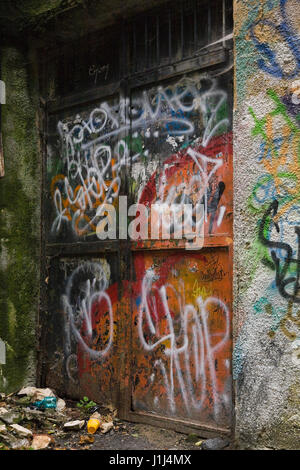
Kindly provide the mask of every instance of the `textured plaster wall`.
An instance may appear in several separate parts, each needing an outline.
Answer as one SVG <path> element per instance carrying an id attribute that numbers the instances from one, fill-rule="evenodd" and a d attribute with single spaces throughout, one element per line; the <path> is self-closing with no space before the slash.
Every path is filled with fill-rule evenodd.
<path id="1" fill-rule="evenodd" d="M 240 447 L 263 448 L 299 448 L 300 410 L 300 315 L 298 278 L 300 266 L 297 228 L 300 224 L 300 138 L 300 0 L 234 0 L 235 36 L 234 179 L 235 193 L 234 226 L 235 326 L 234 376 L 236 387 L 236 437 Z"/>
<path id="2" fill-rule="evenodd" d="M 10 46 L 1 50 L 1 78 L 6 83 L 6 104 L 2 106 L 2 130 L 5 167 L 5 175 L 0 181 L 0 337 L 6 344 L 6 363 L 2 368 L 2 375 L 0 375 L 0 391 L 10 392 L 19 388 L 24 383 L 31 383 L 35 382 L 36 318 L 38 307 L 40 219 L 40 173 L 38 151 L 37 124 L 37 115 L 38 103 L 36 97 L 37 90 L 28 55 Z"/>

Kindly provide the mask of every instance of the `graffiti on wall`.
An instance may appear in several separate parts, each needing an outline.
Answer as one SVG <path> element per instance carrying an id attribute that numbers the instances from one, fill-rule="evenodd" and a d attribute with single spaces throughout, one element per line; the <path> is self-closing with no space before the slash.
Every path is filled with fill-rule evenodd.
<path id="1" fill-rule="evenodd" d="M 300 336 L 299 321 L 299 235 L 300 225 L 299 212 L 300 194 L 299 188 L 300 168 L 300 110 L 299 105 L 300 39 L 296 16 L 300 3 L 293 0 L 281 0 L 256 6 L 256 18 L 248 24 L 248 36 L 256 50 L 256 65 L 265 84 L 269 80 L 271 85 L 266 91 L 263 106 L 249 106 L 248 110 L 253 122 L 251 134 L 255 142 L 259 144 L 259 151 L 255 157 L 256 163 L 260 168 L 259 176 L 248 199 L 248 209 L 257 216 L 257 238 L 251 250 L 251 256 L 257 261 L 254 266 L 252 277 L 261 263 L 273 271 L 270 282 L 265 292 L 254 304 L 254 314 L 263 314 L 269 316 L 271 323 L 269 334 L 271 338 L 279 331 L 292 342 Z"/>
<path id="2" fill-rule="evenodd" d="M 265 73 L 280 79 L 293 79 L 300 75 L 300 40 L 297 21 L 297 3 L 293 0 L 280 0 L 280 18 L 278 22 L 267 17 L 261 18 L 253 23 L 250 28 L 250 36 L 257 51 L 259 57 L 257 61 L 257 66 Z M 283 51 L 291 56 L 288 66 L 283 64 L 280 55 Z M 275 43 L 276 47 L 272 46 L 272 41 L 266 41 L 265 38 L 271 35 L 280 41 Z M 291 62 L 294 64 L 291 69 Z"/>
<path id="3" fill-rule="evenodd" d="M 271 328 L 273 332 L 289 318 L 297 325 L 297 309 L 293 304 L 298 304 L 299 249 L 299 183 L 300 169 L 299 165 L 300 147 L 300 131 L 299 122 L 295 117 L 295 106 L 292 93 L 284 95 L 282 99 L 274 90 L 270 89 L 267 94 L 270 99 L 271 109 L 262 118 L 258 118 L 252 107 L 248 109 L 254 121 L 252 135 L 261 139 L 260 151 L 257 160 L 264 170 L 256 184 L 249 199 L 249 207 L 259 215 L 258 228 L 258 241 L 263 247 L 261 260 L 266 265 L 273 269 L 275 274 L 272 284 L 283 298 L 289 301 L 289 306 L 285 309 L 286 313 L 275 328 Z M 289 339 L 294 339 L 294 333 L 286 334 L 287 330 L 284 326 L 284 332 Z"/>
<path id="4" fill-rule="evenodd" d="M 299 250 L 298 228 L 300 224 L 299 212 L 300 150 L 300 74 L 299 63 L 300 55 L 299 14 L 300 2 L 296 0 L 247 1 L 237 0 L 236 46 L 237 124 L 236 140 L 241 142 L 242 151 L 237 147 L 237 168 L 242 160 L 240 170 L 248 169 L 248 181 L 254 181 L 247 190 L 247 205 L 239 213 L 245 215 L 242 233 L 247 240 L 238 237 L 245 249 L 241 255 L 241 276 L 238 281 L 237 299 L 243 304 L 241 311 L 249 310 L 254 313 L 238 321 L 238 334 L 233 353 L 233 377 L 243 386 L 246 373 L 249 377 L 255 369 L 252 362 L 253 352 L 249 335 L 257 335 L 256 353 L 269 360 L 268 365 L 280 363 L 285 360 L 284 350 L 289 350 L 292 363 L 299 366 L 299 306 L 297 302 L 299 294 L 298 276 L 299 270 L 298 256 Z M 251 239 L 248 238 L 249 219 L 253 223 Z M 264 331 L 263 337 L 259 338 L 259 331 Z M 269 337 L 271 341 L 266 341 L 265 334 Z"/>

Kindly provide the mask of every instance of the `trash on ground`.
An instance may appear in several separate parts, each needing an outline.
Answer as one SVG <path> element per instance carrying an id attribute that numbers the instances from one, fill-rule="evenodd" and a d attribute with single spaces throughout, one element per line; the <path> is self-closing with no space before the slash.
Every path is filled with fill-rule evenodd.
<path id="1" fill-rule="evenodd" d="M 57 398 L 55 397 L 48 396 L 39 401 L 34 402 L 32 405 L 34 407 L 42 410 L 52 408 L 56 408 L 57 402 Z"/>
<path id="2" fill-rule="evenodd" d="M 81 430 L 85 423 L 85 420 L 73 420 L 75 421 L 71 421 L 64 424 L 64 429 L 67 430 Z"/>
<path id="3" fill-rule="evenodd" d="M 113 422 L 111 421 L 112 422 L 102 423 L 101 426 L 101 432 L 104 434 L 108 432 L 112 429 L 113 429 Z"/>
<path id="4" fill-rule="evenodd" d="M 34 435 L 33 438 L 31 445 L 31 448 L 35 450 L 37 450 L 44 449 L 48 447 L 52 440 L 52 439 L 50 436 L 43 434 L 39 435 Z"/>
<path id="5" fill-rule="evenodd" d="M 83 435 L 79 437 L 81 438 L 80 439 L 79 444 L 82 445 L 90 444 L 94 443 L 94 437 L 89 435 Z"/>
<path id="6" fill-rule="evenodd" d="M 43 400 L 43 398 L 48 397 L 55 397 L 55 393 L 49 388 L 44 388 L 29 387 L 25 387 L 20 390 L 17 394 L 19 396 L 24 396 L 24 395 L 29 397 L 32 398 L 32 401 Z"/>
<path id="7" fill-rule="evenodd" d="M 202 445 L 203 441 L 201 440 L 199 440 L 199 441 L 195 443 L 195 447 L 196 446 L 200 447 Z"/>
<path id="8" fill-rule="evenodd" d="M 89 434 L 93 434 L 97 431 L 100 426 L 100 419 L 91 417 L 88 421 L 87 426 L 87 430 Z"/>
<path id="9" fill-rule="evenodd" d="M 135 449 L 138 441 L 134 438 L 139 438 L 141 445 L 144 438 L 143 431 L 116 418 L 116 409 L 109 405 L 96 405 L 89 400 L 84 402 L 94 406 L 79 406 L 75 400 L 64 400 L 58 397 L 54 391 L 48 388 L 40 389 L 33 387 L 26 387 L 18 392 L 7 395 L 1 395 L 0 406 L 0 450 L 34 449 L 39 450 L 50 448 L 53 450 L 92 449 L 111 445 L 110 441 L 117 445 L 128 447 L 130 441 Z M 220 449 L 228 446 L 228 441 L 220 438 L 201 440 L 201 436 L 194 434 L 187 436 L 182 436 L 178 442 L 169 438 L 163 444 L 164 449 L 190 448 L 191 444 L 194 449 Z M 54 402 L 57 406 L 51 409 L 47 406 L 54 406 Z M 160 439 L 157 439 L 157 445 L 161 445 Z M 33 406 L 36 402 L 40 402 L 38 406 Z M 92 428 L 93 420 L 96 427 Z"/>

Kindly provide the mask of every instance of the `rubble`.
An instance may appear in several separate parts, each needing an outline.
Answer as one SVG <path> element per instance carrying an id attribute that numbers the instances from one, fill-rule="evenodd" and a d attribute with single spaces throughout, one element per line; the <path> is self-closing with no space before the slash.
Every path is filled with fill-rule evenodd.
<path id="1" fill-rule="evenodd" d="M 52 440 L 53 439 L 49 436 L 44 434 L 45 435 L 34 435 L 31 445 L 31 448 L 35 450 L 39 450 L 44 449 L 48 447 Z"/>
<path id="2" fill-rule="evenodd" d="M 20 439 L 16 437 L 12 434 L 7 432 L 1 434 L 1 443 L 5 444 L 8 448 L 10 448 L 14 450 L 31 447 L 30 446 L 30 442 L 27 438 Z"/>
<path id="3" fill-rule="evenodd" d="M 113 423 L 112 421 L 110 422 L 105 423 L 101 423 L 101 432 L 104 434 L 108 432 L 112 429 L 113 429 Z"/>
<path id="4" fill-rule="evenodd" d="M 58 398 L 56 407 L 57 411 L 61 412 L 61 411 L 65 410 L 66 406 L 66 402 L 63 399 L 59 398 Z"/>
<path id="5" fill-rule="evenodd" d="M 229 445 L 229 441 L 225 439 L 217 437 L 218 438 L 207 439 L 202 445 L 202 449 L 205 450 L 221 450 L 228 446 Z"/>
<path id="6" fill-rule="evenodd" d="M 25 387 L 19 391 L 17 395 L 20 396 L 24 396 L 24 395 L 31 398 L 33 402 L 34 401 L 38 401 L 43 399 L 47 397 L 55 397 L 55 393 L 49 388 L 41 389 L 42 388 L 30 387 Z"/>
<path id="7" fill-rule="evenodd" d="M 64 429 L 67 430 L 81 430 L 85 423 L 85 420 L 74 420 L 76 421 L 71 421 L 64 424 Z"/>
<path id="8" fill-rule="evenodd" d="M 37 450 L 48 448 L 55 439 L 68 439 L 68 436 L 72 436 L 72 432 L 77 432 L 82 431 L 87 421 L 87 410 L 79 409 L 73 405 L 73 409 L 68 407 L 65 400 L 56 396 L 55 392 L 49 388 L 43 389 L 29 386 L 22 388 L 19 392 L 2 397 L 4 401 L 0 403 L 0 448 L 4 447 L 10 449 L 29 448 Z M 90 414 L 89 419 L 97 419 L 101 425 L 99 428 L 99 435 L 106 434 L 114 428 L 114 422 L 116 411 L 114 407 L 106 407 L 95 404 L 92 409 L 93 413 Z M 94 441 L 94 437 L 90 435 L 81 435 L 77 445 L 87 449 Z M 54 403 L 49 397 L 53 397 L 56 402 L 55 408 L 42 407 L 38 408 L 35 406 L 37 402 Z M 101 414 L 97 411 L 101 408 L 105 412 Z"/>
<path id="9" fill-rule="evenodd" d="M 12 424 L 10 427 L 21 437 L 27 437 L 32 436 L 32 431 L 24 427 L 17 424 Z"/>
<path id="10" fill-rule="evenodd" d="M 45 449 L 58 450 L 75 449 L 88 450 L 96 448 L 105 448 L 116 445 L 128 449 L 131 442 L 134 449 L 144 445 L 148 448 L 149 443 L 145 440 L 145 436 L 138 426 L 135 427 L 116 418 L 116 409 L 111 406 L 97 405 L 87 409 L 77 406 L 78 402 L 69 400 L 64 400 L 56 395 L 52 389 L 38 389 L 34 387 L 25 387 L 17 393 L 3 396 L 0 405 L 0 450 L 21 449 L 29 449 L 40 450 Z M 163 445 L 163 449 L 192 449 L 196 450 L 209 449 L 222 449 L 228 445 L 228 441 L 220 438 L 210 439 L 201 441 L 199 436 L 195 434 L 183 436 L 177 442 L 178 434 L 173 441 L 173 437 L 169 437 L 166 442 L 156 437 L 156 431 L 146 431 L 156 443 L 150 445 Z M 54 395 L 57 400 L 55 408 L 36 409 L 32 406 L 35 399 Z M 89 433 L 87 424 L 92 419 L 99 420 L 100 424 L 93 435 Z"/>
<path id="11" fill-rule="evenodd" d="M 13 400 L 14 404 L 19 405 L 28 405 L 30 404 L 32 400 L 31 397 L 27 396 L 23 396 L 20 398 L 14 398 Z"/>
<path id="12" fill-rule="evenodd" d="M 7 411 L 6 409 L 6 412 L 0 415 L 0 420 L 9 425 L 16 423 L 18 423 L 20 420 L 20 414 L 13 411 Z"/>
<path id="13" fill-rule="evenodd" d="M 5 395 L 1 395 L 2 402 L 0 408 L 0 449 L 22 449 L 29 448 L 37 450 L 47 448 L 50 444 L 52 440 L 51 435 L 63 436 L 62 428 L 65 421 L 70 418 L 69 413 L 65 414 L 67 410 L 66 402 L 62 399 L 56 396 L 54 391 L 48 388 L 43 389 L 34 387 L 25 387 L 15 394 Z M 46 398 L 46 402 L 56 402 L 55 408 L 42 407 L 40 410 L 33 406 L 36 400 L 42 401 Z M 53 398 L 50 401 L 49 397 Z"/>

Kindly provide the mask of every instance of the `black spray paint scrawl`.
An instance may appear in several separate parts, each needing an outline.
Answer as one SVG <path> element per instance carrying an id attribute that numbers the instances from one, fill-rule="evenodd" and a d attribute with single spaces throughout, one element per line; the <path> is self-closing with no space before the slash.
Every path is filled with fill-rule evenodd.
<path id="1" fill-rule="evenodd" d="M 295 229 L 298 239 L 298 253 L 297 258 L 292 258 L 293 252 L 291 247 L 288 243 L 272 241 L 265 236 L 265 228 L 269 222 L 268 218 L 276 216 L 278 209 L 278 201 L 274 200 L 265 213 L 261 221 L 259 229 L 259 238 L 260 242 L 271 249 L 271 255 L 274 265 L 276 273 L 275 279 L 276 285 L 281 296 L 295 303 L 300 303 L 299 286 L 300 262 L 300 227 L 296 226 Z M 286 251 L 286 256 L 283 261 L 277 256 L 276 251 L 277 249 Z M 296 265 L 296 275 L 294 276 L 286 277 L 292 265 Z M 274 225 L 278 233 L 280 232 L 279 225 L 273 220 Z M 287 288 L 291 283 L 294 286 L 292 291 L 288 292 Z"/>

